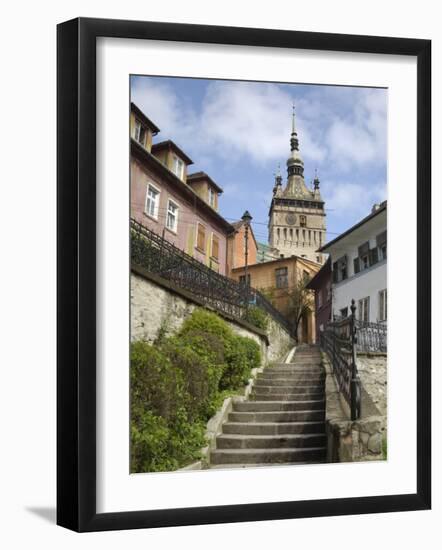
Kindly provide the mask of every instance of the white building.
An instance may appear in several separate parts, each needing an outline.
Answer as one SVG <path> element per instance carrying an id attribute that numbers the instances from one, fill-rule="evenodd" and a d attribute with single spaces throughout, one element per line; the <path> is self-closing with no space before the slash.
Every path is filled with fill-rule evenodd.
<path id="1" fill-rule="evenodd" d="M 332 265 L 332 314 L 337 317 L 350 315 L 351 300 L 354 299 L 356 304 L 356 318 L 361 321 L 368 322 L 383 322 L 387 320 L 387 201 L 374 206 L 370 215 L 321 248 L 320 252 L 330 253 Z"/>

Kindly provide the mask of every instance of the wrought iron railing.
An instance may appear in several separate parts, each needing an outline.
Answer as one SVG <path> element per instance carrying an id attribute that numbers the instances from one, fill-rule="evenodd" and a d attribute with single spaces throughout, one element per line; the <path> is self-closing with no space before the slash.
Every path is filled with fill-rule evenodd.
<path id="1" fill-rule="evenodd" d="M 259 291 L 249 286 L 235 281 L 214 271 L 181 250 L 171 243 L 133 219 L 131 219 L 131 262 L 173 283 L 179 287 L 191 293 L 200 300 L 214 309 L 240 319 L 246 319 L 249 306 L 254 305 L 264 310 L 291 334 L 293 331 L 290 323 Z"/>
<path id="2" fill-rule="evenodd" d="M 356 308 L 354 300 L 352 300 L 351 308 L 351 316 L 328 323 L 325 329 L 320 334 L 320 343 L 321 347 L 328 355 L 331 361 L 335 377 L 340 391 L 346 400 L 350 408 L 351 420 L 356 420 L 360 418 L 361 414 L 361 386 L 356 363 L 356 327 L 355 314 Z"/>
<path id="3" fill-rule="evenodd" d="M 387 324 L 380 322 L 367 322 L 356 320 L 355 323 L 357 333 L 356 334 L 357 339 L 356 344 L 356 348 L 358 352 L 387 352 Z"/>

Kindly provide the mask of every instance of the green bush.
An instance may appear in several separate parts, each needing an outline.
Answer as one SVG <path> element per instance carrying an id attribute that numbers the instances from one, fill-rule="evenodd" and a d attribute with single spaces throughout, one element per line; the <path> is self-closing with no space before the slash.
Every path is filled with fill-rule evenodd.
<path id="1" fill-rule="evenodd" d="M 145 342 L 139 341 L 131 344 L 131 471 L 136 472 L 173 470 L 199 456 L 200 449 L 204 444 L 204 428 L 202 424 L 192 424 L 192 398 L 186 387 L 186 380 L 182 370 L 177 367 L 162 350 Z"/>
<path id="2" fill-rule="evenodd" d="M 219 379 L 207 356 L 198 353 L 190 340 L 186 341 L 176 337 L 172 337 L 165 341 L 161 348 L 163 352 L 174 366 L 182 372 L 184 387 L 188 397 L 187 404 L 187 410 L 191 421 L 206 416 L 212 397 L 216 394 L 218 387 Z M 201 342 L 197 342 L 202 346 Z"/>
<path id="3" fill-rule="evenodd" d="M 171 338 L 162 337 L 153 345 L 139 341 L 131 344 L 131 472 L 171 471 L 199 458 L 201 449 L 204 445 L 205 423 L 217 410 L 225 397 L 241 387 L 247 382 L 251 369 L 260 366 L 261 356 L 258 344 L 250 339 L 236 335 L 226 322 L 215 314 L 203 309 L 197 309 L 184 323 L 179 333 Z"/>
<path id="4" fill-rule="evenodd" d="M 177 410 L 185 405 L 186 398 L 182 373 L 172 365 L 168 358 L 158 348 L 141 341 L 136 341 L 131 344 L 131 393 L 132 403 L 136 410 L 132 410 L 132 414 L 136 414 L 139 406 L 143 411 L 147 408 L 155 415 L 160 416 L 172 423 Z"/>
<path id="5" fill-rule="evenodd" d="M 261 329 L 267 332 L 268 326 L 268 317 L 267 313 L 260 308 L 256 306 L 249 306 L 249 307 L 245 316 L 245 320 L 256 327 Z"/>

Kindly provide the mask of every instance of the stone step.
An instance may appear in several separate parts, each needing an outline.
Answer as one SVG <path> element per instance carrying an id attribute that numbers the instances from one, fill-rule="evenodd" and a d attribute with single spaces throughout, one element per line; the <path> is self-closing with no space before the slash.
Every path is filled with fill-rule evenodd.
<path id="1" fill-rule="evenodd" d="M 324 384 L 308 385 L 281 385 L 279 384 L 265 385 L 258 383 L 253 386 L 253 390 L 255 393 L 274 394 L 292 393 L 293 394 L 319 393 L 324 389 Z"/>
<path id="2" fill-rule="evenodd" d="M 281 373 L 288 372 L 293 374 L 308 373 L 312 374 L 317 372 L 320 373 L 324 373 L 324 369 L 321 365 L 315 364 L 310 365 L 306 365 L 286 364 L 287 365 L 276 366 L 272 366 L 266 367 L 264 372 L 277 373 Z"/>
<path id="3" fill-rule="evenodd" d="M 256 380 L 257 382 L 266 381 L 278 382 L 282 384 L 300 384 L 302 385 L 308 382 L 325 382 L 325 375 L 304 373 L 302 374 L 297 373 L 293 375 L 285 373 L 262 373 L 257 376 Z"/>
<path id="4" fill-rule="evenodd" d="M 252 449 L 237 449 L 233 450 L 223 449 L 212 451 L 210 457 L 211 464 L 225 464 L 240 463 L 247 464 L 262 463 L 267 463 L 304 462 L 314 460 L 320 460 L 325 458 L 325 447 L 314 447 L 312 448 L 262 449 L 264 450 Z"/>
<path id="5" fill-rule="evenodd" d="M 321 360 L 304 360 L 300 361 L 295 361 L 288 363 L 275 363 L 270 365 L 266 367 L 267 369 L 280 368 L 288 367 L 292 366 L 305 365 L 308 367 L 315 366 L 320 366 L 321 364 Z"/>
<path id="6" fill-rule="evenodd" d="M 281 468 L 296 464 L 297 465 L 306 465 L 319 463 L 323 463 L 324 459 L 322 458 L 317 460 L 312 460 L 305 462 L 300 461 L 295 463 L 293 462 L 275 463 L 277 464 L 265 463 L 255 463 L 245 464 L 241 463 L 223 464 L 214 464 L 209 467 L 212 469 L 221 469 L 225 470 L 228 469 L 245 468 L 249 469 L 253 468 L 272 467 L 279 467 Z"/>
<path id="7" fill-rule="evenodd" d="M 233 422 L 292 422 L 315 421 L 323 421 L 325 418 L 325 410 L 321 409 L 310 410 L 287 411 L 252 412 L 231 412 L 228 416 L 228 421 Z"/>
<path id="8" fill-rule="evenodd" d="M 272 377 L 281 378 L 288 378 L 288 379 L 292 378 L 296 379 L 319 378 L 325 376 L 322 370 L 309 371 L 301 370 L 295 371 L 297 370 L 282 370 L 278 372 L 275 370 L 264 373 L 267 378 L 274 378 Z"/>
<path id="9" fill-rule="evenodd" d="M 300 394 L 272 394 L 252 393 L 249 400 L 260 401 L 294 401 L 300 398 Z M 324 399 L 324 393 L 310 393 L 308 394 L 303 394 L 302 396 L 305 400 L 312 401 L 320 400 Z"/>
<path id="10" fill-rule="evenodd" d="M 322 447 L 326 445 L 326 438 L 325 434 L 296 434 L 274 435 L 252 435 L 230 434 L 224 434 L 217 437 L 216 444 L 217 449 L 270 449 L 289 448 Z"/>
<path id="11" fill-rule="evenodd" d="M 269 412 L 286 411 L 324 409 L 325 407 L 325 402 L 323 399 L 317 400 L 273 401 L 253 401 L 233 402 L 233 412 Z"/>
<path id="12" fill-rule="evenodd" d="M 268 435 L 316 433 L 325 434 L 325 421 L 308 421 L 306 422 L 228 422 L 222 425 L 223 434 L 261 435 Z"/>

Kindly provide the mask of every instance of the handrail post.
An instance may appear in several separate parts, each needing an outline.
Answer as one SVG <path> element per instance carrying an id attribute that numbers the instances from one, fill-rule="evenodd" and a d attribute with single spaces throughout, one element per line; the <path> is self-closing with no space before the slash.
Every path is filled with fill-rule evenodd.
<path id="1" fill-rule="evenodd" d="M 355 315 L 356 308 L 354 299 L 352 299 L 351 304 L 350 328 L 351 350 L 351 381 L 350 385 L 351 401 L 351 420 L 353 421 L 360 418 L 361 410 L 361 392 L 359 374 L 358 376 L 356 361 L 356 338 Z"/>

